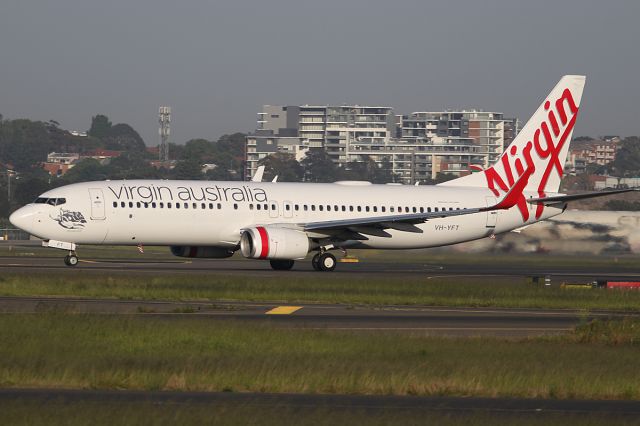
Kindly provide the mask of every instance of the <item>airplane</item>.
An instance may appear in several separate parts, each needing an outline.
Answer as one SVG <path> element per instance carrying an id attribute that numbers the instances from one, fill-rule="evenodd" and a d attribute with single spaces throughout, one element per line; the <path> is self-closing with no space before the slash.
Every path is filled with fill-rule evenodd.
<path id="1" fill-rule="evenodd" d="M 316 271 L 334 271 L 337 261 L 333 252 L 351 249 L 411 249 L 443 246 L 494 236 L 561 214 L 572 200 L 615 194 L 635 190 L 629 189 L 569 195 L 558 193 L 563 170 L 585 83 L 585 76 L 569 75 L 562 77 L 517 136 L 490 168 L 436 185 L 382 185 L 359 181 L 341 181 L 329 184 L 305 183 L 262 182 L 262 175 L 249 182 L 155 180 L 105 181 L 77 183 L 50 190 L 9 216 L 12 224 L 42 239 L 44 246 L 66 250 L 65 265 L 78 265 L 77 246 L 83 244 L 169 246 L 173 255 L 194 258 L 226 258 L 238 251 L 247 258 L 268 260 L 273 270 L 290 270 L 296 262 L 313 253 L 311 264 Z"/>

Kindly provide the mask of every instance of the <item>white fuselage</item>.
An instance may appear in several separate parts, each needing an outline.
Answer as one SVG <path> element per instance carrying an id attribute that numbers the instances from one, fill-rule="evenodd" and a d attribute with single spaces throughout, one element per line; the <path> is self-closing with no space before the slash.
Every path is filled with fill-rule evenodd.
<path id="1" fill-rule="evenodd" d="M 42 195 L 42 199 L 64 199 L 64 204 L 52 205 L 42 202 L 29 204 L 12 215 L 13 223 L 40 238 L 82 244 L 202 246 L 237 248 L 243 228 L 259 225 L 298 224 L 313 222 L 426 212 L 445 209 L 480 208 L 494 205 L 497 199 L 489 189 L 479 188 L 436 186 L 375 185 L 359 182 L 349 182 L 328 184 L 141 180 L 126 181 L 105 181 L 74 184 L 52 190 Z M 517 208 L 433 219 L 417 225 L 423 232 L 419 233 L 388 229 L 389 237 L 368 236 L 366 241 L 347 241 L 344 246 L 364 248 L 399 249 L 435 247 L 473 240 L 512 230 L 562 213 L 562 207 L 545 207 L 542 216 L 535 220 L 535 206 L 531 205 L 529 218 L 526 222 Z M 534 196 L 525 192 L 525 197 Z"/>

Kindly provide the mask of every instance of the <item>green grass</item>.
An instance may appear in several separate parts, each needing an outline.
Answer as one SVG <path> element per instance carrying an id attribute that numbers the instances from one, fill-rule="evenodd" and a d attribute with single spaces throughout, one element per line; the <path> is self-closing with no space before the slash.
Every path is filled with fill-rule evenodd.
<path id="1" fill-rule="evenodd" d="M 629 321 L 625 324 L 607 323 L 561 337 L 536 338 L 517 341 L 492 338 L 453 339 L 389 333 L 360 333 L 297 329 L 279 329 L 271 326 L 237 322 L 210 322 L 203 318 L 179 318 L 171 319 L 54 314 L 22 315 L 0 315 L 0 387 L 169 390 L 354 394 L 438 395 L 463 396 L 610 399 L 640 399 L 640 383 L 637 379 L 640 323 Z"/>
<path id="2" fill-rule="evenodd" d="M 128 276 L 116 273 L 79 271 L 72 273 L 8 273 L 0 277 L 0 296 L 67 296 L 132 299 L 194 300 L 237 300 L 291 302 L 318 302 L 379 305 L 383 304 L 457 306 L 554 308 L 636 310 L 640 309 L 640 292 L 597 289 L 578 290 L 530 285 L 525 279 L 505 277 L 463 277 L 421 278 L 344 276 L 328 279 L 322 274 L 292 274 L 286 280 L 279 276 L 206 274 L 181 274 L 158 276 L 140 275 Z"/>
<path id="3" fill-rule="evenodd" d="M 614 421 L 610 416 L 595 414 L 566 414 L 549 412 L 539 413 L 509 413 L 473 411 L 456 413 L 437 410 L 405 410 L 400 408 L 385 410 L 354 408 L 314 407 L 263 406 L 227 403 L 154 404 L 150 403 L 128 402 L 115 403 L 17 400 L 13 401 L 0 401 L 0 423 L 10 425 L 26 424 L 33 425 L 60 425 L 69 426 L 90 424 L 94 426 L 109 425 L 199 425 L 208 424 L 250 426 L 265 425 L 330 426 L 347 424 L 372 426 L 397 424 L 408 425 L 422 425 L 429 424 L 449 426 L 486 425 L 563 425 L 589 426 L 596 425 L 611 425 L 613 420 L 617 426 L 637 424 L 637 420 L 631 417 L 617 417 Z"/>

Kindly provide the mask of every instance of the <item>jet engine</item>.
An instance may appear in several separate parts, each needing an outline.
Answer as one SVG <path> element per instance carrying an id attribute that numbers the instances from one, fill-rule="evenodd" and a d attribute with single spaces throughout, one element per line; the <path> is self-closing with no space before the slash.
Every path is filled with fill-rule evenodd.
<path id="1" fill-rule="evenodd" d="M 288 260 L 301 259 L 305 258 L 310 248 L 310 240 L 304 232 L 286 228 L 257 226 L 257 227 L 245 229 L 241 236 L 240 244 L 240 248 L 242 255 L 248 258 L 259 259 L 279 259 Z"/>
<path id="2" fill-rule="evenodd" d="M 208 246 L 171 246 L 170 249 L 172 254 L 179 257 L 198 258 L 226 258 L 232 256 L 234 252 L 228 248 L 224 247 Z"/>

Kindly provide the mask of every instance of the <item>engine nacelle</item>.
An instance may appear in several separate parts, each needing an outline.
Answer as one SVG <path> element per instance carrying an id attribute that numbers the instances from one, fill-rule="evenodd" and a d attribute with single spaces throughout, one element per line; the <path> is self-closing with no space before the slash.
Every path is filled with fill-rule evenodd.
<path id="1" fill-rule="evenodd" d="M 259 227 L 245 229 L 241 236 L 240 247 L 242 255 L 248 258 L 259 259 L 277 259 L 288 260 L 301 259 L 305 258 L 310 248 L 310 240 L 304 232 L 286 228 L 270 227 Z"/>
<path id="2" fill-rule="evenodd" d="M 226 258 L 231 257 L 235 252 L 225 247 L 207 246 L 171 246 L 170 249 L 172 254 L 179 257 L 198 258 Z"/>

